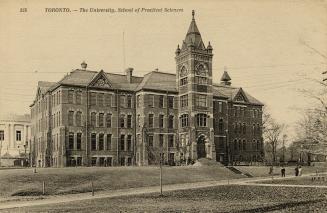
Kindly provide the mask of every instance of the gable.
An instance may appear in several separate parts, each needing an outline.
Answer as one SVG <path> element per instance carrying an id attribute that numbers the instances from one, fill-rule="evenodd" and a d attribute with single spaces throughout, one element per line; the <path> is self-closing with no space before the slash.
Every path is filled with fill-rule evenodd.
<path id="1" fill-rule="evenodd" d="M 241 88 L 235 96 L 234 99 L 234 101 L 239 102 L 248 102 L 248 98 L 247 97 L 243 91 L 242 88 Z"/>
<path id="2" fill-rule="evenodd" d="M 105 75 L 103 71 L 100 71 L 91 82 L 91 83 L 88 85 L 92 87 L 105 88 L 111 88 L 112 86 L 112 85 L 108 79 Z"/>

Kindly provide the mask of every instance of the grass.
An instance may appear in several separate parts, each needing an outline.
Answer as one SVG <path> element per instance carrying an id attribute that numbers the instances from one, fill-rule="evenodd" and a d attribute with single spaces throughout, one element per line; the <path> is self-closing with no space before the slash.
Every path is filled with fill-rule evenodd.
<path id="1" fill-rule="evenodd" d="M 311 177 L 293 177 L 295 178 L 287 179 L 283 179 L 273 180 L 257 182 L 260 183 L 277 184 L 295 185 L 314 185 L 323 186 L 327 186 L 327 180 L 325 181 L 320 180 L 316 180 L 312 181 Z"/>
<path id="2" fill-rule="evenodd" d="M 37 206 L 26 208 L 19 208 L 11 209 L 12 212 L 265 212 L 269 211 L 284 212 L 305 212 L 309 207 L 313 209 L 318 209 L 326 205 L 326 198 L 327 190 L 315 188 L 293 188 L 275 187 L 253 186 L 226 185 L 222 186 L 188 190 L 184 190 L 172 192 L 166 192 L 163 197 L 158 194 L 148 194 L 144 195 L 112 198 L 107 198 L 65 203 L 58 205 L 49 205 Z"/>
<path id="3" fill-rule="evenodd" d="M 233 166 L 244 173 L 248 173 L 255 177 L 268 176 L 269 171 L 269 167 L 261 166 Z M 318 172 L 324 172 L 327 170 L 323 167 L 313 167 L 303 166 L 302 168 L 302 172 L 303 174 L 314 173 L 318 170 Z M 290 167 L 285 167 L 286 171 L 286 176 L 294 176 L 295 174 L 295 166 L 288 166 Z M 281 167 L 274 166 L 274 176 L 275 176 L 281 175 Z"/>
<path id="4" fill-rule="evenodd" d="M 0 198 L 12 196 L 38 196 L 42 194 L 42 182 L 45 181 L 45 188 L 46 195 L 71 194 L 76 193 L 91 192 L 91 182 L 93 181 L 95 191 L 109 190 L 140 187 L 149 186 L 154 186 L 159 184 L 159 167 L 117 167 L 107 168 L 91 167 L 87 168 L 83 168 L 43 168 L 37 169 L 37 173 L 33 173 L 33 169 L 5 170 L 1 171 L 0 176 Z M 191 166 L 187 167 L 163 167 L 163 184 L 188 183 L 215 180 L 242 178 L 242 176 L 237 175 L 222 167 L 216 166 L 208 166 L 194 167 Z"/>

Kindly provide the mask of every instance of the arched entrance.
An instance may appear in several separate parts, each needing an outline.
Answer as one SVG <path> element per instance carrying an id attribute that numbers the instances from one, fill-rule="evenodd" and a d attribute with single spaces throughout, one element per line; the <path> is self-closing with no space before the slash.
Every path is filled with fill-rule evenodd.
<path id="1" fill-rule="evenodd" d="M 205 137 L 204 135 L 200 135 L 197 140 L 197 157 L 198 159 L 203 158 L 207 157 L 206 156 L 205 141 Z"/>

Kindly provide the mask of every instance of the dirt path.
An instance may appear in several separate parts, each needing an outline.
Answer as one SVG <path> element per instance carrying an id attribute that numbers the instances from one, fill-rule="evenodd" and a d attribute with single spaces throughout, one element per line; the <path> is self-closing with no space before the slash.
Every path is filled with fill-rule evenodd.
<path id="1" fill-rule="evenodd" d="M 39 197 L 40 199 L 33 200 L 29 201 L 11 201 L 0 203 L 0 210 L 15 208 L 24 207 L 62 203 L 94 199 L 105 198 L 110 198 L 124 196 L 145 194 L 159 192 L 160 190 L 159 186 L 154 186 L 152 187 L 130 188 L 129 189 L 115 190 L 96 192 L 94 196 L 90 193 L 85 193 L 65 195 Z M 304 187 L 308 185 L 294 185 L 272 184 L 257 184 L 254 182 L 260 181 L 271 180 L 271 177 L 258 177 L 254 178 L 247 178 L 226 180 L 189 183 L 179 184 L 163 185 L 163 192 L 190 189 L 202 188 L 216 186 L 232 184 L 241 185 L 246 185 L 273 186 L 271 185 L 279 186 Z M 282 179 L 292 178 L 295 176 L 288 176 Z M 274 179 L 281 179 L 281 177 L 274 177 Z M 307 174 L 302 176 L 308 176 L 313 174 Z M 323 187 L 319 186 L 322 188 L 327 188 L 327 186 Z M 317 186 L 311 186 L 309 187 L 319 187 Z"/>

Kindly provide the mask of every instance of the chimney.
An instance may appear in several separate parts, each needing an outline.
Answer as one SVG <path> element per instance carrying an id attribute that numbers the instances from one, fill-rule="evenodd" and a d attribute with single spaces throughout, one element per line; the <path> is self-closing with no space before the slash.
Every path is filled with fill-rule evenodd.
<path id="1" fill-rule="evenodd" d="M 132 78 L 133 68 L 128 68 L 125 70 L 128 83 L 132 83 Z"/>

